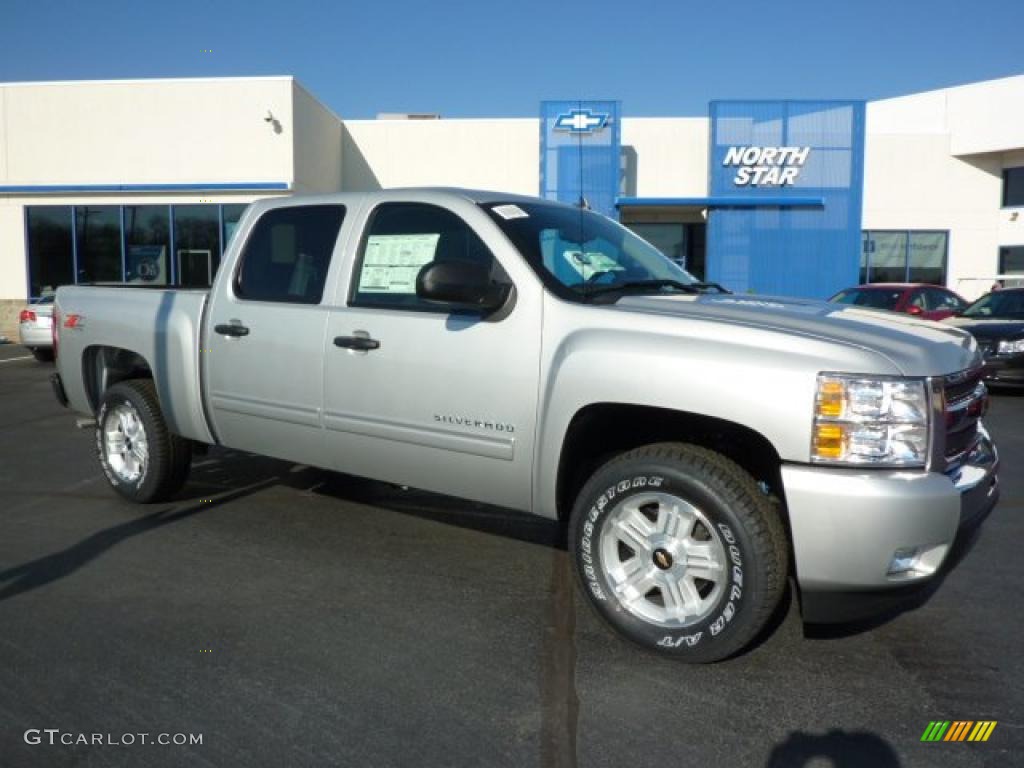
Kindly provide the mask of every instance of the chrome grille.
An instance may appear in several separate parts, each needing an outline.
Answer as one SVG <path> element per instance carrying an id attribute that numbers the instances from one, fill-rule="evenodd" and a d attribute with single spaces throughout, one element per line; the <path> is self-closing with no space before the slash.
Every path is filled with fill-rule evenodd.
<path id="1" fill-rule="evenodd" d="M 979 440 L 978 424 L 987 407 L 987 391 L 982 381 L 983 367 L 973 369 L 944 377 L 945 457 L 947 470 L 956 467 Z"/>

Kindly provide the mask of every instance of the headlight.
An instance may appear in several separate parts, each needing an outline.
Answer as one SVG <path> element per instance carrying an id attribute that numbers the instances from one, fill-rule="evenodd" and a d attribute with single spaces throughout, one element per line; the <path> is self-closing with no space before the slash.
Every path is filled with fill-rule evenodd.
<path id="1" fill-rule="evenodd" d="M 1019 354 L 1024 353 L 1024 339 L 1020 339 L 1020 340 L 1008 341 L 1007 340 L 999 341 L 997 349 L 997 354 L 1004 355 Z"/>
<path id="2" fill-rule="evenodd" d="M 811 451 L 811 461 L 821 463 L 906 467 L 923 467 L 926 463 L 929 451 L 929 406 L 925 383 L 922 379 L 880 378 L 834 374 L 818 374 Z"/>

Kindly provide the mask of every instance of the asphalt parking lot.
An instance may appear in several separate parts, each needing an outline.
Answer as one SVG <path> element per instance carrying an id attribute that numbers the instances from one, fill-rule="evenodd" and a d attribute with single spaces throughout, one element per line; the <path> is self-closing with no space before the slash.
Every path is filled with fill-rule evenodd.
<path id="1" fill-rule="evenodd" d="M 995 393 L 988 422 L 1003 455 L 1003 499 L 937 592 L 923 605 L 876 626 L 849 626 L 805 633 L 792 600 L 774 635 L 740 658 L 713 666 L 689 667 L 651 656 L 610 634 L 577 595 L 553 526 L 541 520 L 219 449 L 199 460 L 178 502 L 141 508 L 123 501 L 108 488 L 93 457 L 92 433 L 74 428 L 74 416 L 55 403 L 45 377 L 52 370 L 8 345 L 0 355 L 0 766 L 434 766 L 688 766 L 1002 766 L 1024 762 L 1024 617 L 1022 594 L 1024 523 L 1024 395 Z M 26 744 L 25 732 L 46 729 L 70 735 L 102 733 L 125 743 L 124 734 L 201 734 L 202 744 L 47 744 Z M 920 743 L 931 720 L 997 720 L 987 744 Z"/>

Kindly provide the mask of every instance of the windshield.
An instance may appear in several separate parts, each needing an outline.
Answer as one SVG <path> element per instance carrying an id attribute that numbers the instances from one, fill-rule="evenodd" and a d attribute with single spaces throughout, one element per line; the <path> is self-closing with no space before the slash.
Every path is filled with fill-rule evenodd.
<path id="1" fill-rule="evenodd" d="M 1010 290 L 1008 291 L 999 291 L 988 294 L 979 299 L 962 312 L 962 316 L 980 318 L 996 318 L 1019 319 L 1024 318 L 1024 290 Z"/>
<path id="2" fill-rule="evenodd" d="M 485 209 L 551 290 L 564 298 L 583 300 L 628 290 L 656 292 L 671 291 L 691 293 L 699 292 L 707 287 L 666 257 L 654 247 L 611 219 L 588 211 L 547 203 L 486 204 Z"/>
<path id="3" fill-rule="evenodd" d="M 890 290 L 878 289 L 851 289 L 839 293 L 829 301 L 833 302 L 879 309 L 893 309 L 897 304 L 902 293 L 901 289 Z"/>

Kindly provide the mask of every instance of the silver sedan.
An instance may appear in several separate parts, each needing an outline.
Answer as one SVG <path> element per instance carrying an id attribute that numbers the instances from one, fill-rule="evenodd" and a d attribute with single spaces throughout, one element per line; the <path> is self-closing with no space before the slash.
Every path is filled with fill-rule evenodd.
<path id="1" fill-rule="evenodd" d="M 53 361 L 52 323 L 53 303 L 54 297 L 50 294 L 32 302 L 19 313 L 19 329 L 20 343 L 29 349 L 38 361 Z"/>

